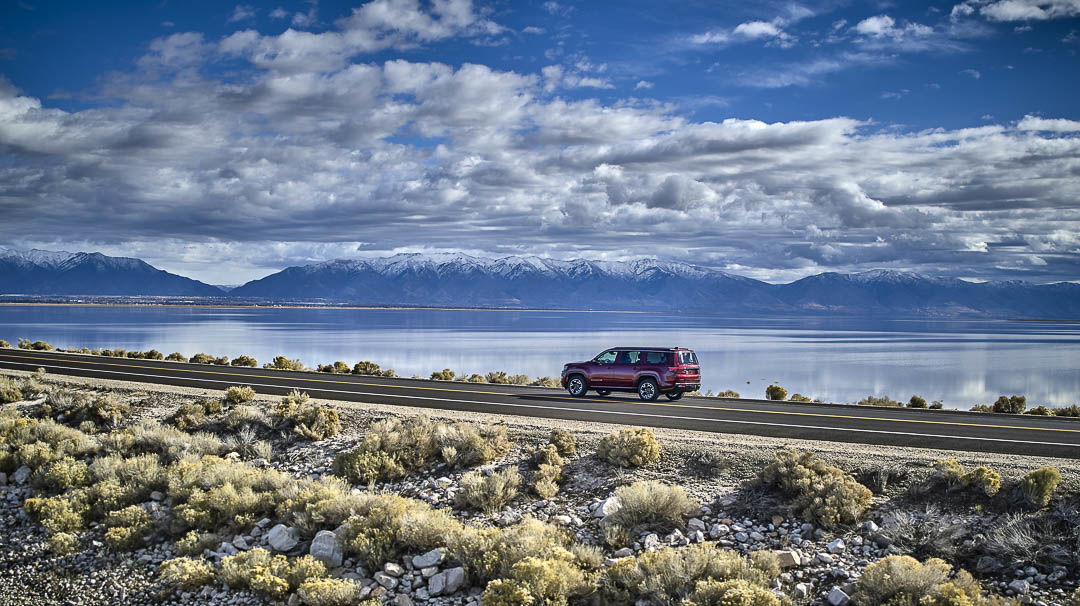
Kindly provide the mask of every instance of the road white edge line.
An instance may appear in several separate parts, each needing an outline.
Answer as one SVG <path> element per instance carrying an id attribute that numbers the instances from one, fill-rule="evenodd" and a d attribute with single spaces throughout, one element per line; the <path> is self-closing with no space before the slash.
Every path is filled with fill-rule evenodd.
<path id="1" fill-rule="evenodd" d="M 1055 446 L 1080 448 L 1077 444 L 970 436 L 960 436 L 910 432 L 896 432 L 881 430 L 830 427 L 742 420 L 714 419 L 698 417 L 577 408 L 567 407 L 468 400 L 355 391 L 324 388 L 304 388 L 309 391 L 433 401 L 560 411 L 643 417 L 711 422 L 787 428 L 859 433 L 867 433 L 902 436 L 968 440 L 1019 444 Z M 284 389 L 297 389 L 296 385 L 284 385 L 185 377 L 173 375 L 167 376 L 119 371 L 93 369 L 97 372 L 128 376 L 174 380 L 183 380 Z M 53 365 L 47 365 L 17 362 L 4 362 L 10 364 L 86 372 L 87 369 Z M 791 438 L 795 439 L 813 439 L 811 438 Z"/>

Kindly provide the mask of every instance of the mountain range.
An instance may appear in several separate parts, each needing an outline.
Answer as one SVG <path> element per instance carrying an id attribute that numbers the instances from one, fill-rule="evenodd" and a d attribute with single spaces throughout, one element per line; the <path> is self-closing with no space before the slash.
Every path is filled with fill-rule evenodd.
<path id="1" fill-rule="evenodd" d="M 400 254 L 385 258 L 338 260 L 289 268 L 228 290 L 165 272 L 137 259 L 110 257 L 96 253 L 0 250 L 0 293 L 67 295 L 136 295 L 226 297 L 244 302 L 312 302 L 391 306 L 584 309 L 726 313 L 754 315 L 852 315 L 1080 319 L 1080 285 L 1072 283 L 1034 284 L 1018 281 L 974 283 L 958 279 L 929 277 L 905 271 L 877 270 L 850 274 L 827 272 L 786 284 L 772 284 L 701 266 L 650 259 L 625 262 L 585 260 L 556 260 L 530 256 L 514 256 L 492 259 L 459 254 Z"/>

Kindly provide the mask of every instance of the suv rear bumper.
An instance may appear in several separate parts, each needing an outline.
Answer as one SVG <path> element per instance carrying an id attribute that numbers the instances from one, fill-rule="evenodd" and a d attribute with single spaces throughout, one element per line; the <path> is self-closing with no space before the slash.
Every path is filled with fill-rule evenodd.
<path id="1" fill-rule="evenodd" d="M 672 386 L 665 389 L 666 390 L 693 391 L 698 391 L 700 388 L 700 383 L 678 382 Z"/>

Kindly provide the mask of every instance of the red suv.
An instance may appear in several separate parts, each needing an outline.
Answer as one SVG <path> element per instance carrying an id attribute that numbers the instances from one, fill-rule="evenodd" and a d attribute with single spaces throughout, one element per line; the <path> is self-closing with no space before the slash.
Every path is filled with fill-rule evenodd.
<path id="1" fill-rule="evenodd" d="M 700 386 L 700 375 L 698 359 L 694 351 L 680 347 L 670 348 L 629 347 L 606 350 L 589 361 L 566 364 L 562 370 L 561 383 L 573 397 L 583 397 L 591 388 L 603 397 L 614 391 L 636 391 L 642 401 L 653 401 L 662 393 L 671 401 L 680 399 L 685 392 L 698 390 Z"/>

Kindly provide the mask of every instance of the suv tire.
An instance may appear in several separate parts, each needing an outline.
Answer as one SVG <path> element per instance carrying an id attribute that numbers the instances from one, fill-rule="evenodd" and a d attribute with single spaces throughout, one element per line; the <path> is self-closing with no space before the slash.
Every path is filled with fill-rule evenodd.
<path id="1" fill-rule="evenodd" d="M 587 383 L 583 375 L 578 374 L 570 376 L 567 382 L 567 390 L 570 395 L 574 397 L 581 397 L 585 396 L 588 390 Z"/>
<path id="2" fill-rule="evenodd" d="M 675 392 L 670 392 L 665 395 L 669 401 L 676 401 L 682 398 L 685 392 L 679 391 L 673 391 Z"/>
<path id="3" fill-rule="evenodd" d="M 637 391 L 641 401 L 655 401 L 660 393 L 659 387 L 654 379 L 649 378 L 645 378 L 638 383 Z"/>

